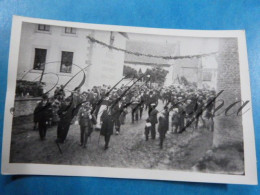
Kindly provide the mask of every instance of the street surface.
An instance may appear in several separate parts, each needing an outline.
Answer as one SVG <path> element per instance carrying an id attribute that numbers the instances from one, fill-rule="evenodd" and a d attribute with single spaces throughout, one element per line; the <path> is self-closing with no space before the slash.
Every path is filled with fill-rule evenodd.
<path id="1" fill-rule="evenodd" d="M 192 168 L 212 145 L 212 133 L 205 129 L 193 130 L 189 128 L 181 134 L 172 134 L 171 129 L 167 132 L 163 150 L 159 146 L 159 135 L 157 131 L 156 140 L 151 140 L 145 141 L 144 132 L 145 120 L 148 116 L 147 111 L 144 110 L 142 119 L 132 125 L 131 120 L 130 108 L 126 120 L 126 124 L 121 127 L 121 131 L 119 135 L 112 134 L 108 150 L 104 151 L 104 137 L 101 136 L 99 141 L 99 131 L 94 131 L 90 137 L 86 150 L 79 146 L 80 140 L 80 129 L 78 125 L 71 125 L 66 142 L 60 145 L 63 153 L 61 155 L 55 142 L 56 136 L 56 126 L 47 129 L 46 141 L 40 141 L 38 131 L 33 131 L 33 121 L 31 116 L 16 118 L 14 122 L 13 127 L 11 147 L 10 162 L 21 163 L 59 164 L 68 165 L 83 165 L 109 167 L 137 168 L 156 169 L 187 170 L 192 170 Z M 160 111 L 164 105 L 160 102 L 157 108 Z"/>

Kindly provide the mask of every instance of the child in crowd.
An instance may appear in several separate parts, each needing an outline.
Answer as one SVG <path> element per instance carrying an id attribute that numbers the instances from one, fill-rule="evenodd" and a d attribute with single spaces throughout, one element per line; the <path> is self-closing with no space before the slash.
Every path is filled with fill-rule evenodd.
<path id="1" fill-rule="evenodd" d="M 148 140 L 148 138 L 151 131 L 151 123 L 149 118 L 146 119 L 145 130 L 145 136 L 147 142 Z"/>

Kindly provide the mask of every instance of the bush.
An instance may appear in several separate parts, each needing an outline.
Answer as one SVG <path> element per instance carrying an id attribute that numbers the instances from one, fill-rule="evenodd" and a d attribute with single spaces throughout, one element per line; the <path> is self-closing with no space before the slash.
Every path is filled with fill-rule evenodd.
<path id="1" fill-rule="evenodd" d="M 31 81 L 17 80 L 16 89 L 16 97 L 21 97 L 29 95 L 29 96 L 34 97 L 38 97 L 43 95 L 43 84 L 38 82 L 38 81 L 33 82 Z"/>

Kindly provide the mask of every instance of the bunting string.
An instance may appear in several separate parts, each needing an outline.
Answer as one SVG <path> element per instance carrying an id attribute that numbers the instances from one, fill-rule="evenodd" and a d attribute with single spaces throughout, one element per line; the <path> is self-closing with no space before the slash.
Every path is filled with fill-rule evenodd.
<path id="1" fill-rule="evenodd" d="M 137 56 L 143 56 L 155 58 L 158 58 L 166 60 L 174 60 L 178 59 L 193 58 L 197 58 L 206 57 L 208 56 L 217 54 L 217 52 L 213 52 L 204 54 L 193 55 L 177 56 L 165 56 L 155 55 L 147 54 L 136 52 L 130 51 L 120 48 L 110 45 L 107 44 L 94 38 L 90 36 L 87 36 L 88 39 L 93 43 L 95 43 L 114 50 L 123 52 L 129 54 Z"/>

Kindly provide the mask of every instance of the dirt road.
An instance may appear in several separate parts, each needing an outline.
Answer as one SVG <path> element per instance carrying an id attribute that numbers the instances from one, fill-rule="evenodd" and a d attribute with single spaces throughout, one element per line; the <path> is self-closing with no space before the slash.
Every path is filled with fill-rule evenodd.
<path id="1" fill-rule="evenodd" d="M 56 127 L 48 128 L 45 141 L 40 141 L 38 131 L 33 131 L 32 116 L 20 118 L 16 118 L 14 122 L 12 136 L 10 162 L 23 163 L 59 164 L 70 165 L 80 165 L 99 166 L 114 167 L 135 168 L 183 170 L 190 170 L 212 145 L 212 133 L 204 129 L 194 130 L 188 129 L 181 134 L 173 134 L 169 131 L 166 135 L 163 149 L 159 149 L 159 138 L 158 132 L 155 140 L 151 140 L 145 141 L 144 136 L 144 127 L 147 116 L 147 111 L 144 111 L 143 119 L 132 125 L 130 118 L 130 114 L 127 115 L 126 124 L 122 126 L 120 135 L 112 135 L 109 150 L 103 151 L 104 143 L 104 138 L 101 136 L 98 144 L 99 134 L 98 130 L 93 132 L 88 143 L 87 149 L 84 149 L 79 146 L 80 134 L 80 130 L 78 125 L 71 125 L 69 133 L 66 142 L 60 146 L 64 154 L 60 154 L 58 149 L 54 141 L 56 138 Z M 159 103 L 158 110 L 162 109 L 162 103 Z"/>

